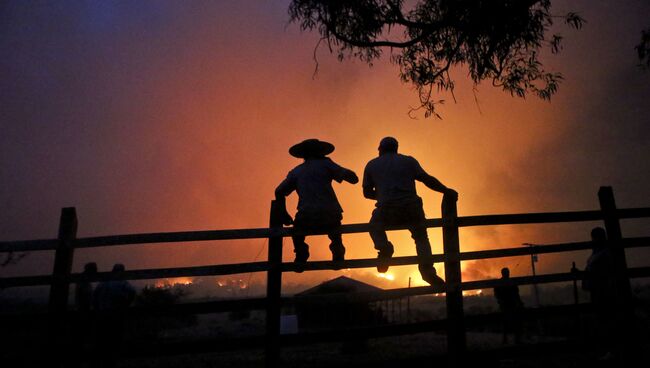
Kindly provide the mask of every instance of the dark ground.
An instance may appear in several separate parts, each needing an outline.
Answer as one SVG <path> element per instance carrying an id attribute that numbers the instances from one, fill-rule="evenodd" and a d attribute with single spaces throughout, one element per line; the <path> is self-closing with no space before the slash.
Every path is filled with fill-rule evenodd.
<path id="1" fill-rule="evenodd" d="M 539 330 L 536 323 L 526 325 L 523 345 L 503 344 L 500 324 L 490 324 L 470 329 L 467 333 L 468 352 L 464 356 L 464 366 L 485 368 L 496 367 L 564 368 L 575 367 L 650 367 L 648 359 L 650 348 L 650 314 L 648 288 L 636 292 L 645 301 L 637 309 L 637 329 L 639 333 L 641 347 L 634 356 L 624 360 L 620 359 L 600 360 L 604 353 L 593 345 L 595 326 L 593 316 L 583 315 L 579 321 L 569 318 L 543 320 L 543 331 Z M 446 336 L 442 331 L 371 339 L 364 345 L 353 345 L 338 343 L 325 343 L 294 347 L 285 347 L 282 352 L 283 368 L 366 367 L 434 366 L 443 367 L 447 365 L 446 355 L 447 347 Z M 132 325 L 127 344 L 135 342 L 172 341 L 185 341 L 200 338 L 217 336 L 225 339 L 263 334 L 264 328 L 264 313 L 260 311 L 241 318 L 234 318 L 227 313 L 200 315 L 193 321 L 176 320 L 168 321 L 167 329 L 152 332 L 146 324 Z M 173 356 L 121 359 L 116 367 L 133 368 L 171 368 L 181 367 L 204 368 L 212 367 L 227 368 L 264 367 L 264 355 L 262 349 L 228 352 L 193 354 Z M 0 354 L 3 358 L 2 367 L 34 367 L 39 365 L 29 365 L 28 361 L 44 352 L 15 355 L 11 347 L 26 348 L 45 333 L 42 323 L 39 330 L 30 331 L 28 323 L 15 321 L 15 327 L 11 323 L 3 326 L 2 334 L 5 350 Z M 413 298 L 410 302 L 412 312 L 407 316 L 410 322 L 426 321 L 444 316 L 444 298 Z M 491 296 L 466 298 L 466 311 L 468 315 L 488 313 L 495 310 Z M 88 367 L 84 362 L 68 362 L 64 367 Z M 65 354 L 74 354 L 75 342 L 71 341 L 65 344 L 70 348 Z M 14 363 L 4 364 L 10 354 L 19 359 Z M 404 310 L 400 309 L 396 318 L 398 323 L 404 316 Z M 29 309 L 27 305 L 21 305 L 21 310 Z"/>

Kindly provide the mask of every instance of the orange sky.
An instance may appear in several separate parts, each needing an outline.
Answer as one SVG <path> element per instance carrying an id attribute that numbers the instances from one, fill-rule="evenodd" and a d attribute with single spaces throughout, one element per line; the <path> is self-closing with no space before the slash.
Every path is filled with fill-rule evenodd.
<path id="1" fill-rule="evenodd" d="M 358 61 L 339 62 L 322 47 L 317 52 L 319 70 L 315 78 L 312 54 L 318 36 L 300 33 L 296 25 L 287 25 L 287 2 L 260 2 L 112 4 L 97 2 L 81 8 L 58 4 L 28 7 L 12 1 L 2 9 L 4 28 L 0 41 L 3 60 L 0 153 L 0 198 L 6 210 L 0 216 L 0 240 L 55 237 L 60 207 L 76 205 L 79 217 L 79 237 L 125 233 L 257 227 L 267 226 L 269 205 L 275 187 L 299 161 L 286 152 L 292 144 L 313 136 L 337 145 L 331 159 L 361 175 L 366 162 L 375 156 L 379 139 L 390 134 L 400 141 L 400 152 L 416 157 L 428 172 L 459 192 L 459 215 L 596 209 L 598 186 L 613 185 L 620 207 L 650 206 L 648 184 L 650 141 L 650 73 L 637 69 L 633 47 L 650 12 L 650 6 L 639 1 L 557 2 L 557 13 L 575 9 L 589 21 L 579 33 L 558 27 L 565 37 L 565 51 L 548 59 L 548 65 L 562 72 L 566 79 L 552 102 L 514 98 L 485 84 L 479 87 L 475 97 L 462 69 L 453 72 L 457 79 L 456 104 L 448 93 L 440 96 L 448 102 L 439 108 L 444 120 L 408 118 L 409 107 L 418 103 L 414 90 L 398 81 L 397 69 L 385 60 L 370 68 Z M 131 269 L 254 261 L 264 240 L 174 245 L 151 245 L 77 252 L 76 270 L 87 260 L 98 260 L 103 271 L 119 260 Z M 592 224 L 475 228 L 461 230 L 461 250 L 521 246 L 522 242 L 543 243 L 585 240 Z M 362 197 L 361 186 L 334 184 L 344 211 L 344 223 L 367 222 L 374 204 Z M 467 267 L 467 278 L 496 277 L 503 264 L 511 265 L 514 276 L 530 272 L 528 258 L 475 263 Z M 405 286 L 410 275 L 416 285 L 422 283 L 412 267 L 391 268 L 396 280 L 379 279 L 372 269 L 344 273 L 383 285 Z M 31 255 L 20 264 L 0 270 L 3 274 L 50 273 L 50 257 Z M 567 271 L 573 259 L 582 267 L 586 254 L 540 257 L 539 272 Z M 368 235 L 345 236 L 349 258 L 376 256 Z M 288 283 L 309 284 L 342 274 L 334 271 L 285 275 Z M 418 186 L 428 217 L 439 217 L 441 196 Z M 414 246 L 407 233 L 393 233 L 398 256 L 414 254 Z M 312 241 L 312 259 L 327 259 L 329 255 L 324 238 Z M 440 229 L 429 231 L 435 253 L 442 252 Z M 285 240 L 285 259 L 292 260 L 291 243 Z M 630 226 L 632 236 L 641 226 Z M 295 193 L 288 203 L 295 208 Z"/>

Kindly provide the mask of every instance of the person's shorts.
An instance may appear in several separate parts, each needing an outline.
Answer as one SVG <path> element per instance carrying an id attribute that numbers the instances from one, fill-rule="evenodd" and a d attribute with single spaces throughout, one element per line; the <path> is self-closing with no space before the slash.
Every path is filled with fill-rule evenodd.
<path id="1" fill-rule="evenodd" d="M 342 214 L 339 212 L 313 212 L 299 211 L 296 215 L 294 222 L 294 229 L 301 231 L 310 231 L 308 232 L 317 231 L 328 231 L 337 228 L 341 226 Z"/>
<path id="2" fill-rule="evenodd" d="M 422 202 L 419 197 L 418 200 L 404 205 L 382 205 L 381 207 L 377 207 L 373 212 L 372 217 L 370 222 L 374 224 L 380 224 L 384 226 L 416 225 L 424 224 L 425 220 L 425 215 L 422 206 Z"/>

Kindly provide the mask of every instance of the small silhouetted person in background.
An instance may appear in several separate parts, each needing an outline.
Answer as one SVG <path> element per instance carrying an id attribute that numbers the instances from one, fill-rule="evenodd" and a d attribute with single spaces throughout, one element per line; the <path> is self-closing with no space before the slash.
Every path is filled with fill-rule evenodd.
<path id="1" fill-rule="evenodd" d="M 116 311 L 126 309 L 134 300 L 136 293 L 132 285 L 126 280 L 115 279 L 113 280 L 101 282 L 97 287 L 93 294 L 93 303 L 96 310 L 101 311 Z M 125 271 L 125 266 L 120 263 L 113 265 L 111 273 L 113 278 L 119 278 Z"/>
<path id="2" fill-rule="evenodd" d="M 91 281 L 84 280 L 77 283 L 75 289 L 75 307 L 78 312 L 75 327 L 75 335 L 78 340 L 76 344 L 85 350 L 89 348 L 94 338 L 93 334 L 95 327 L 95 322 L 93 316 L 91 315 L 93 295 L 93 286 Z M 84 269 L 81 275 L 90 276 L 97 274 L 97 264 L 94 262 L 89 262 L 84 265 Z"/>
<path id="3" fill-rule="evenodd" d="M 503 344 L 508 343 L 508 333 L 514 333 L 515 343 L 521 343 L 523 328 L 522 314 L 523 310 L 523 303 L 520 297 L 518 286 L 510 281 L 510 270 L 506 267 L 501 269 L 501 280 L 505 283 L 494 288 L 494 295 L 497 300 L 503 319 Z"/>
<path id="4" fill-rule="evenodd" d="M 378 271 L 382 273 L 386 272 L 388 268 L 388 263 L 394 252 L 394 246 L 388 240 L 385 230 L 387 226 L 408 225 L 416 246 L 417 255 L 421 257 L 430 257 L 432 253 L 425 222 L 425 216 L 421 199 L 416 192 L 415 181 L 419 181 L 425 184 L 428 188 L 457 198 L 457 192 L 447 187 L 434 177 L 426 173 L 415 158 L 398 153 L 398 141 L 392 137 L 386 137 L 381 140 L 378 148 L 379 156 L 368 162 L 364 171 L 363 184 L 363 193 L 366 198 L 378 201 L 370 219 L 371 228 L 370 235 L 377 250 L 379 262 Z M 422 279 L 432 285 L 440 285 L 445 283 L 437 274 L 432 261 L 421 261 L 418 266 Z"/>
<path id="5" fill-rule="evenodd" d="M 334 151 L 334 146 L 330 143 L 314 139 L 308 139 L 291 147 L 289 152 L 292 156 L 304 159 L 303 163 L 291 170 L 275 191 L 276 200 L 280 202 L 284 210 L 283 224 L 287 225 L 293 223 L 295 232 L 320 231 L 328 232 L 328 236 L 331 241 L 330 247 L 333 261 L 344 261 L 345 250 L 341 234 L 335 231 L 340 227 L 342 218 L 342 210 L 332 186 L 332 180 L 339 182 L 345 181 L 355 185 L 360 180 L 353 171 L 340 166 L 326 156 Z M 296 234 L 292 238 L 294 244 L 295 262 L 299 265 L 305 263 L 309 257 L 309 248 L 304 235 Z M 286 212 L 285 197 L 293 192 L 297 192 L 299 198 L 295 220 Z"/>
<path id="6" fill-rule="evenodd" d="M 605 352 L 601 358 L 606 359 L 614 358 L 616 353 L 616 341 L 622 337 L 617 335 L 616 321 L 617 310 L 616 297 L 617 299 L 614 257 L 608 244 L 606 231 L 601 227 L 596 227 L 591 231 L 592 253 L 587 261 L 582 287 L 585 290 L 589 291 L 591 298 L 591 302 L 595 309 L 597 321 L 597 343 L 602 345 L 597 347 Z"/>
<path id="7" fill-rule="evenodd" d="M 125 266 L 119 263 L 114 265 L 111 274 L 113 280 L 101 282 L 94 291 L 93 296 L 93 304 L 94 308 L 98 313 L 97 330 L 95 359 L 94 366 L 103 367 L 113 367 L 115 364 L 115 359 L 122 347 L 122 344 L 126 319 L 125 312 L 134 300 L 136 293 L 134 288 L 128 281 L 119 279 L 125 271 Z"/>
<path id="8" fill-rule="evenodd" d="M 77 283 L 75 290 L 75 304 L 77 311 L 83 312 L 87 312 L 91 310 L 92 304 L 92 299 L 93 289 L 92 282 L 83 280 Z M 84 269 L 81 275 L 87 276 L 91 276 L 97 274 L 97 264 L 94 262 L 89 262 L 84 265 Z"/>

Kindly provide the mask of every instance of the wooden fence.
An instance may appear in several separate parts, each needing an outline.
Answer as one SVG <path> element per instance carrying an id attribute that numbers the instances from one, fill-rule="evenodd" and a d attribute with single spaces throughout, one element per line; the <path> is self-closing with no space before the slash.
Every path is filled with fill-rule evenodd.
<path id="1" fill-rule="evenodd" d="M 447 331 L 448 360 L 451 366 L 459 366 L 466 349 L 466 327 L 496 317 L 492 315 L 482 316 L 465 316 L 462 291 L 493 288 L 504 283 L 498 279 L 463 282 L 461 275 L 461 261 L 583 250 L 592 248 L 590 241 L 581 242 L 466 252 L 460 252 L 459 227 L 597 221 L 603 221 L 618 266 L 617 277 L 620 289 L 631 295 L 629 279 L 636 277 L 650 277 L 650 267 L 627 268 L 624 248 L 644 247 L 650 245 L 650 237 L 623 238 L 618 220 L 650 217 L 650 208 L 616 209 L 612 187 L 601 187 L 598 194 L 600 209 L 587 211 L 470 216 L 458 217 L 456 201 L 444 196 L 442 203 L 442 218 L 426 220 L 427 228 L 442 227 L 444 253 L 431 256 L 433 262 L 444 262 L 446 283 L 443 287 L 415 287 L 360 293 L 345 296 L 369 301 L 436 293 L 446 293 L 447 318 L 433 321 L 295 334 L 280 334 L 281 307 L 292 303 L 291 298 L 282 297 L 282 273 L 296 270 L 293 264 L 282 260 L 283 239 L 292 235 L 293 229 L 281 227 L 275 202 L 271 203 L 270 228 L 156 233 L 77 238 L 77 220 L 75 208 L 62 208 L 58 239 L 0 242 L 0 252 L 55 251 L 54 269 L 51 275 L 0 278 L 0 288 L 43 285 L 51 285 L 48 312 L 41 316 L 50 322 L 53 339 L 74 312 L 68 310 L 69 285 L 82 281 L 105 281 L 115 277 L 109 272 L 100 272 L 91 277 L 71 271 L 75 249 L 133 244 L 269 238 L 267 261 L 249 263 L 186 267 L 131 270 L 125 271 L 119 278 L 130 280 L 228 275 L 255 272 L 267 272 L 267 288 L 266 297 L 191 303 L 153 308 L 131 308 L 130 312 L 136 316 L 151 313 L 190 314 L 259 309 L 266 311 L 266 335 L 229 339 L 208 339 L 192 342 L 148 344 L 127 349 L 127 355 L 164 355 L 264 347 L 267 367 L 279 367 L 281 348 L 287 346 L 361 338 L 372 338 L 425 332 L 443 329 Z M 309 262 L 303 267 L 305 271 L 376 267 L 377 259 L 354 259 L 340 262 L 326 261 Z M 582 277 L 580 271 L 511 278 L 511 282 L 519 285 L 575 281 Z M 580 305 L 568 305 L 537 308 L 528 312 L 541 315 L 574 313 Z M 340 227 L 343 234 L 369 232 L 370 224 L 351 224 Z M 422 260 L 415 256 L 393 258 L 390 262 L 392 266 L 417 264 Z M 406 227 L 394 227 L 387 230 L 400 230 Z M 17 316 L 0 316 L 0 318 L 14 318 Z M 66 343 L 57 339 L 59 346 Z"/>

